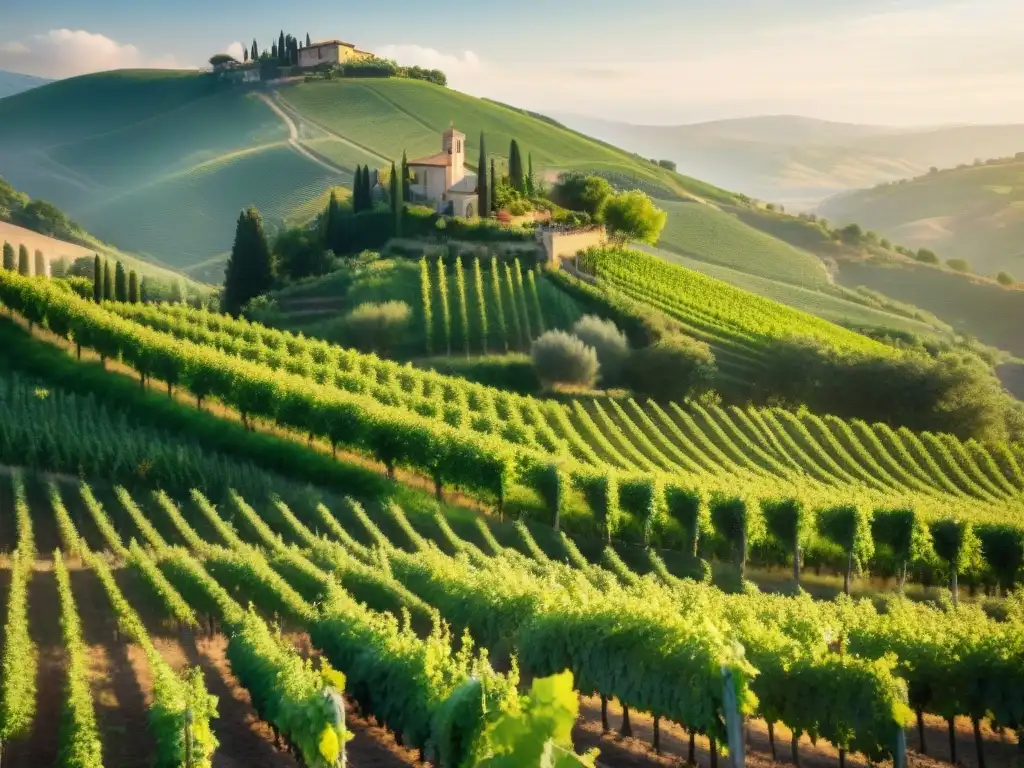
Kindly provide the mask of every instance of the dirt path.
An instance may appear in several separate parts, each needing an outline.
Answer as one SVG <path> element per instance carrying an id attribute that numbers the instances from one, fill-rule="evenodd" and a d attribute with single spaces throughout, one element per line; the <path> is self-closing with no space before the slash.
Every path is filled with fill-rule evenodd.
<path id="1" fill-rule="evenodd" d="M 348 172 L 330 163 L 309 151 L 299 140 L 298 128 L 293 119 L 277 104 L 275 100 L 263 93 L 258 92 L 254 94 L 269 107 L 285 124 L 290 132 L 288 142 L 291 147 L 300 154 L 328 170 L 336 174 L 348 176 Z"/>
<path id="2" fill-rule="evenodd" d="M 390 159 L 337 133 L 326 126 L 301 114 L 300 119 L 312 126 L 324 132 L 328 137 L 343 143 L 352 148 L 376 158 L 386 165 L 390 163 Z M 274 90 L 270 98 L 280 113 L 290 116 L 298 112 Z M 293 118 L 291 124 L 295 126 Z"/>
<path id="3" fill-rule="evenodd" d="M 59 619 L 59 601 L 55 578 L 50 561 L 38 561 L 28 587 L 28 595 L 30 636 L 39 650 L 37 682 L 37 709 L 31 733 L 26 739 L 12 742 L 5 746 L 3 757 L 4 765 L 17 766 L 53 766 L 57 760 L 58 734 L 65 682 L 63 642 Z"/>

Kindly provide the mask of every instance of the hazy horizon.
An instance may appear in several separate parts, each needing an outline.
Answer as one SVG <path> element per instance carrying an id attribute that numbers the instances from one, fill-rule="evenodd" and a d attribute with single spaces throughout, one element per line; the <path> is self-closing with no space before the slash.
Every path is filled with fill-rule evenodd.
<path id="1" fill-rule="evenodd" d="M 69 0 L 47 0 L 0 11 L 0 69 L 51 78 L 126 67 L 195 68 L 216 52 L 238 52 L 256 37 L 263 48 L 282 29 L 299 37 L 340 38 L 401 62 L 445 69 L 453 88 L 530 109 L 648 125 L 675 125 L 758 116 L 800 116 L 829 121 L 903 128 L 1024 122 L 1024 102 L 1005 97 L 1024 88 L 1024 5 L 1017 0 L 863 0 L 854 7 L 839 0 L 720 0 L 713 8 L 696 0 L 638 0 L 629 8 L 595 7 L 583 0 L 567 0 L 551 9 L 541 0 L 523 0 L 511 17 L 497 3 L 493 14 L 446 0 L 424 7 L 409 0 L 395 0 L 385 9 L 375 6 L 345 8 L 282 8 L 268 0 L 227 0 L 210 9 L 198 0 L 180 0 L 171 8 L 154 0 L 140 0 L 127 7 L 113 0 L 82 4 Z"/>

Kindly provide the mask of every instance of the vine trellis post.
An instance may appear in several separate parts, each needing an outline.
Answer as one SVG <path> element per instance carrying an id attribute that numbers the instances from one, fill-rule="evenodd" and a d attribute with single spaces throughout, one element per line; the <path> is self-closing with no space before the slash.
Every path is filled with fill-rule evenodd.
<path id="1" fill-rule="evenodd" d="M 739 707 L 732 671 L 723 665 L 722 669 L 723 683 L 723 705 L 725 712 L 729 754 L 729 768 L 745 768 L 745 743 L 744 722 Z"/>

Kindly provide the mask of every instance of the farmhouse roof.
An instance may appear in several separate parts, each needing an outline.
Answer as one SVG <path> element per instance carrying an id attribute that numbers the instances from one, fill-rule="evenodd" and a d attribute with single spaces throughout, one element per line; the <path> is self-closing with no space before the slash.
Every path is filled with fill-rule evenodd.
<path id="1" fill-rule="evenodd" d="M 315 42 L 308 46 L 303 46 L 298 49 L 300 50 L 305 50 L 318 48 L 333 45 L 338 45 L 350 48 L 355 48 L 354 44 L 334 39 L 336 40 L 328 40 Z"/>
<path id="2" fill-rule="evenodd" d="M 408 166 L 425 166 L 446 167 L 452 165 L 452 156 L 446 152 L 442 152 L 434 155 L 409 161 Z"/>

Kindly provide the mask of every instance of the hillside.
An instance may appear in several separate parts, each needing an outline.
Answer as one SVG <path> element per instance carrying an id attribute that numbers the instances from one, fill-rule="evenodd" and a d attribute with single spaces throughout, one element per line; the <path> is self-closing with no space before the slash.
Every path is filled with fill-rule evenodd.
<path id="1" fill-rule="evenodd" d="M 909 246 L 933 249 L 944 259 L 964 258 L 978 273 L 992 275 L 1001 270 L 1024 273 L 1024 158 L 1000 160 L 930 173 L 907 180 L 841 195 L 827 201 L 818 208 L 821 214 L 837 222 L 856 222 Z"/>
<path id="2" fill-rule="evenodd" d="M 625 185 L 639 185 L 664 198 L 701 197 L 735 201 L 729 193 L 670 172 L 578 134 L 508 108 L 422 82 L 393 79 L 300 83 L 259 95 L 197 72 L 121 71 L 68 79 L 0 102 L 0 175 L 35 197 L 51 200 L 102 240 L 215 283 L 231 242 L 238 209 L 257 204 L 270 230 L 311 217 L 331 187 L 348 183 L 355 164 L 384 167 L 406 150 L 411 157 L 436 151 L 440 133 L 453 120 L 467 135 L 468 157 L 474 157 L 481 129 L 487 133 L 491 152 L 501 156 L 513 136 L 532 154 L 536 172 L 550 178 L 566 168 L 583 168 L 602 172 Z"/>
<path id="3" fill-rule="evenodd" d="M 840 191 L 862 188 L 923 173 L 933 166 L 944 167 L 973 161 L 979 157 L 1005 156 L 1024 150 L 1024 125 L 929 128 L 899 128 L 838 123 L 793 116 L 765 116 L 674 126 L 646 126 L 577 116 L 555 114 L 567 125 L 645 156 L 675 160 L 680 171 L 757 198 L 807 210 Z"/>
<path id="4" fill-rule="evenodd" d="M 51 80 L 34 76 L 5 71 L 0 71 L 0 99 L 20 93 L 46 84 L 52 82 Z"/>

